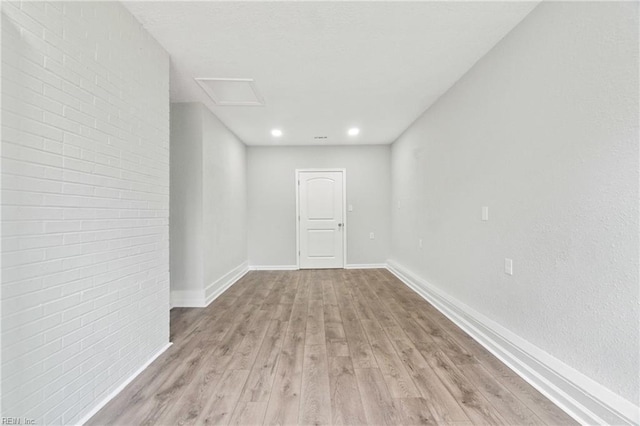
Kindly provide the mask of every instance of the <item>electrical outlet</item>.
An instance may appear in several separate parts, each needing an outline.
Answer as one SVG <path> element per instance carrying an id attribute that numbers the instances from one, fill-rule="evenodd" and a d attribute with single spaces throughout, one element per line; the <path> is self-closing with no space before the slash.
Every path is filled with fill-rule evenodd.
<path id="1" fill-rule="evenodd" d="M 371 240 L 375 239 L 375 237 L 374 232 L 370 232 L 369 237 Z"/>
<path id="2" fill-rule="evenodd" d="M 505 262 L 504 267 L 505 274 L 509 275 L 513 275 L 513 260 L 508 258 L 505 258 Z"/>
<path id="3" fill-rule="evenodd" d="M 423 247 L 423 240 L 421 237 L 418 241 L 418 246 L 421 250 Z"/>
<path id="4" fill-rule="evenodd" d="M 348 206 L 348 211 L 351 212 L 353 211 L 353 206 L 354 205 L 350 204 Z"/>
<path id="5" fill-rule="evenodd" d="M 488 221 L 489 217 L 489 210 L 488 206 L 483 206 L 482 209 L 482 221 Z"/>

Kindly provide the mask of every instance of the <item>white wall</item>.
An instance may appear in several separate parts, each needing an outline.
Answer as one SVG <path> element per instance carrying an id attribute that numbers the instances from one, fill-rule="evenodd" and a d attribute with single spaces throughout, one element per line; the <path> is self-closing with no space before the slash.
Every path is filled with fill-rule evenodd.
<path id="1" fill-rule="evenodd" d="M 204 306 L 239 275 L 246 271 L 247 254 L 246 195 L 246 147 L 204 105 L 197 103 L 178 103 L 171 106 L 171 292 L 173 306 Z"/>
<path id="2" fill-rule="evenodd" d="M 235 276 L 247 268 L 247 185 L 246 181 L 247 169 L 246 146 L 211 113 L 202 105 L 203 115 L 203 204 L 204 274 L 205 298 L 209 299 L 220 291 Z"/>
<path id="3" fill-rule="evenodd" d="M 203 217 L 202 213 L 203 203 L 203 178 L 202 107 L 196 103 L 172 103 L 171 108 L 171 126 L 170 148 L 171 152 L 170 205 L 170 283 L 171 291 L 201 291 L 203 283 Z"/>
<path id="4" fill-rule="evenodd" d="M 19 416 L 33 419 L 39 424 L 74 424 L 169 343 L 169 269 L 168 246 L 169 182 L 169 56 L 118 2 L 2 2 L 2 417 Z"/>
<path id="5" fill-rule="evenodd" d="M 296 266 L 296 237 L 295 168 L 346 168 L 347 203 L 353 205 L 354 211 L 347 213 L 347 264 L 382 264 L 386 262 L 389 248 L 390 180 L 390 146 L 329 146 L 325 147 L 248 147 L 249 265 L 254 266 Z M 369 232 L 374 232 L 375 240 L 369 240 Z"/>
<path id="6" fill-rule="evenodd" d="M 396 141 L 392 148 L 392 259 L 451 296 L 513 332 L 636 405 L 639 397 L 638 203 L 638 3 L 552 2 L 540 5 Z M 514 276 L 504 274 L 504 258 L 513 258 Z M 489 222 L 481 222 L 481 206 L 489 206 Z M 419 250 L 417 238 L 424 238 L 424 248 Z"/>

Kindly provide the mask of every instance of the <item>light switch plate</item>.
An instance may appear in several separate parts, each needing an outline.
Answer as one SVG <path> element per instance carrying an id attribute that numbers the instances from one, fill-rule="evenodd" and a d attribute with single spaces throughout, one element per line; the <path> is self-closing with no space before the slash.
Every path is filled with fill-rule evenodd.
<path id="1" fill-rule="evenodd" d="M 353 205 L 349 204 L 348 207 L 348 211 L 351 212 L 353 211 Z"/>
<path id="2" fill-rule="evenodd" d="M 488 206 L 483 206 L 482 209 L 482 221 L 488 221 L 489 217 L 489 210 Z"/>

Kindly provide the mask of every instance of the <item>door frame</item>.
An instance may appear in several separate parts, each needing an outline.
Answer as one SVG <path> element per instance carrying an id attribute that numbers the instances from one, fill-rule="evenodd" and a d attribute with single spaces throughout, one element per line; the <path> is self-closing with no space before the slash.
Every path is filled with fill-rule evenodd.
<path id="1" fill-rule="evenodd" d="M 303 169 L 295 169 L 295 179 L 294 183 L 296 198 L 296 210 L 295 214 L 296 222 L 296 269 L 300 271 L 300 197 L 299 195 L 300 173 L 307 172 L 341 172 L 343 177 L 342 182 L 343 202 L 343 233 L 342 237 L 343 253 L 343 269 L 346 268 L 347 262 L 347 214 L 346 179 L 346 168 L 305 168 Z"/>

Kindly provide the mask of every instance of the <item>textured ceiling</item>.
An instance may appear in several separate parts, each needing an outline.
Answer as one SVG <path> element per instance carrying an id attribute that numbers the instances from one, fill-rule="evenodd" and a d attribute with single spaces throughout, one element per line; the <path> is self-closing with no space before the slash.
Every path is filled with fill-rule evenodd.
<path id="1" fill-rule="evenodd" d="M 412 122 L 530 12 L 539 2 L 222 2 L 145 1 L 125 2 L 126 6 L 171 55 L 171 102 L 201 101 L 248 145 L 385 144 L 393 142 Z M 217 106 L 195 81 L 196 77 L 217 78 L 251 78 L 265 101 L 265 106 Z M 362 129 L 358 137 L 349 137 L 346 132 L 353 125 Z M 282 128 L 283 136 L 275 139 L 270 133 L 271 128 Z M 328 136 L 318 142 L 313 136 Z"/>

